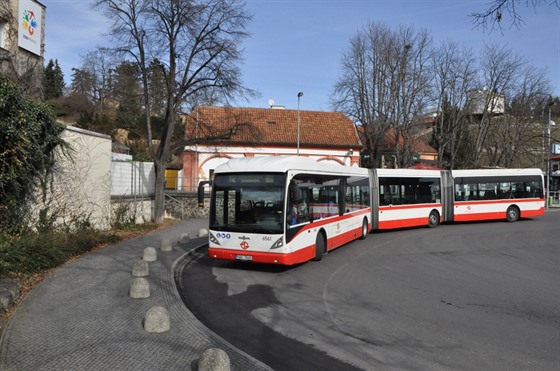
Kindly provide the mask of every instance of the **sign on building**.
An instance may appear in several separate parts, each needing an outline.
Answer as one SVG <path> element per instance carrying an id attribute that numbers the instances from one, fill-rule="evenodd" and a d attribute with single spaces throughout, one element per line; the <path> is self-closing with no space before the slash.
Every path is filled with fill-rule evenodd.
<path id="1" fill-rule="evenodd" d="M 41 55 L 42 23 L 43 22 L 42 15 L 42 7 L 32 0 L 19 0 L 18 25 L 18 46 L 40 56 Z"/>

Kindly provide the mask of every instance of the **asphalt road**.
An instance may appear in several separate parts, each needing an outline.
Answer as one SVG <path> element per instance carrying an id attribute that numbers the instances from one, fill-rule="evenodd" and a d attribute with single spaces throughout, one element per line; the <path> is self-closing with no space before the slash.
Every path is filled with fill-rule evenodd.
<path id="1" fill-rule="evenodd" d="M 320 262 L 309 262 L 293 268 L 209 260 L 203 253 L 182 269 L 179 281 L 185 303 L 202 322 L 231 343 L 277 370 L 348 370 L 355 369 L 378 370 L 521 370 L 560 370 L 560 210 L 553 210 L 538 218 L 511 223 L 501 222 L 468 223 L 443 225 L 434 229 L 418 228 L 370 234 L 365 241 L 355 241 L 330 253 Z"/>

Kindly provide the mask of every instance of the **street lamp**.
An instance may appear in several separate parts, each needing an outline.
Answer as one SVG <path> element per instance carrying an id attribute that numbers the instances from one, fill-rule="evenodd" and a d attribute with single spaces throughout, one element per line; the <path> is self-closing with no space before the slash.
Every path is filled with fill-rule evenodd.
<path id="1" fill-rule="evenodd" d="M 301 124 L 301 121 L 299 115 L 299 101 L 303 96 L 303 92 L 300 91 L 298 94 L 298 131 L 297 148 L 297 154 L 299 157 L 299 128 Z"/>
<path id="2" fill-rule="evenodd" d="M 555 125 L 554 124 L 551 119 L 551 106 L 556 105 L 556 101 L 553 101 L 548 104 L 548 112 L 547 135 L 547 142 L 548 140 L 547 155 L 546 178 L 547 179 L 545 207 L 548 209 L 549 207 L 550 187 L 551 183 L 550 179 L 551 175 L 550 161 L 551 157 L 551 125 Z"/>

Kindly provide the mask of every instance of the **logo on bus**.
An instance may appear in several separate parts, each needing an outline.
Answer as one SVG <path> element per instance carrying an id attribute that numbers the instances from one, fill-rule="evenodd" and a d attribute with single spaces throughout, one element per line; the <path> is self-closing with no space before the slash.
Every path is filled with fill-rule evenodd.
<path id="1" fill-rule="evenodd" d="M 240 246 L 243 250 L 247 250 L 249 248 L 249 244 L 245 241 L 243 241 L 240 245 Z"/>

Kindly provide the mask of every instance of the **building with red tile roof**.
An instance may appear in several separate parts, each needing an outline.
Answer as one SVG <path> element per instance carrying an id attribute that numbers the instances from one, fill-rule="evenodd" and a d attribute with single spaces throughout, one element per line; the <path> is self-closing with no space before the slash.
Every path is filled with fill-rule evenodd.
<path id="1" fill-rule="evenodd" d="M 332 161 L 348 166 L 359 166 L 360 154 L 363 147 L 357 132 L 355 123 L 342 113 L 300 110 L 227 107 L 205 107 L 197 108 L 187 116 L 185 122 L 185 132 L 188 145 L 184 147 L 183 160 L 183 182 L 181 188 L 185 190 L 195 189 L 199 181 L 210 179 L 214 168 L 232 158 L 239 157 L 286 155 L 298 155 L 313 158 L 317 161 Z M 299 149 L 298 146 L 298 125 L 299 127 Z"/>

